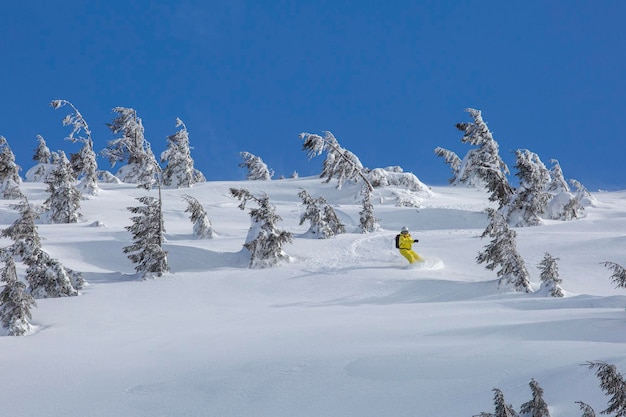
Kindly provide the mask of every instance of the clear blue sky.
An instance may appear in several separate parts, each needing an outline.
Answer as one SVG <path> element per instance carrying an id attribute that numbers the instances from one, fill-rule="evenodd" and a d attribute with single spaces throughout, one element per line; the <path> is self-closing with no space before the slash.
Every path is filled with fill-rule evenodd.
<path id="1" fill-rule="evenodd" d="M 369 168 L 399 165 L 431 186 L 445 184 L 451 171 L 432 151 L 439 145 L 464 156 L 469 146 L 462 144 L 454 123 L 469 121 L 465 107 L 481 109 L 512 172 L 515 149 L 526 148 L 537 153 L 547 165 L 553 157 L 559 160 L 567 178 L 576 178 L 590 189 L 626 189 L 623 165 L 625 142 L 624 129 L 619 128 L 626 114 L 626 33 L 623 22 L 626 11 L 626 1 L 555 0 L 551 1 L 462 1 L 272 0 L 90 1 L 9 0 L 0 2 L 0 134 L 6 137 L 24 171 L 30 167 L 37 134 L 44 136 L 50 148 L 74 152 L 78 147 L 62 139 L 70 131 L 60 125 L 69 108 L 54 110 L 48 106 L 51 99 L 67 99 L 77 106 L 91 127 L 97 152 L 113 137 L 104 124 L 113 120 L 113 106 L 134 107 L 143 121 L 147 138 L 158 155 L 165 147 L 166 136 L 175 132 L 175 117 L 180 117 L 189 129 L 196 165 L 211 180 L 243 179 L 238 152 L 247 151 L 260 156 L 279 177 L 296 171 L 302 176 L 320 173 L 322 157 L 308 161 L 297 136 L 301 132 L 319 133 L 328 129 Z M 110 169 L 108 162 L 100 160 L 101 168 Z"/>

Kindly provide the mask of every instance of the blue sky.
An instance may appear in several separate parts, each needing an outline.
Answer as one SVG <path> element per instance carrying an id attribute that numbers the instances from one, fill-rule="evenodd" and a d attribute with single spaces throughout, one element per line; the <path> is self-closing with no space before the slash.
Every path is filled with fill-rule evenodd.
<path id="1" fill-rule="evenodd" d="M 135 107 L 156 154 L 164 150 L 167 136 L 176 132 L 175 119 L 179 116 L 188 127 L 196 165 L 211 180 L 244 179 L 238 153 L 245 150 L 261 157 L 280 177 L 296 171 L 302 176 L 319 174 L 323 157 L 308 161 L 298 137 L 300 132 L 320 133 L 328 129 L 369 168 L 399 165 L 431 186 L 445 184 L 451 171 L 433 151 L 438 145 L 464 156 L 468 149 L 454 125 L 469 120 L 465 107 L 480 108 L 513 174 L 513 151 L 522 147 L 538 153 L 545 163 L 558 158 L 566 177 L 579 180 L 590 189 L 626 189 L 626 176 L 623 171 L 624 131 L 618 127 L 626 114 L 626 38 L 623 27 L 626 2 L 618 0 L 593 2 L 576 0 L 536 1 L 327 1 L 222 1 L 200 0 L 166 1 L 11 1 L 0 2 L 0 134 L 6 137 L 24 171 L 30 167 L 37 134 L 43 135 L 51 149 L 75 152 L 78 147 L 62 139 L 70 131 L 60 124 L 68 109 L 53 110 L 48 103 L 53 99 L 69 99 L 81 112 L 91 127 L 97 152 L 113 137 L 105 125 L 113 119 L 113 106 Z M 110 169 L 108 162 L 100 160 L 101 168 Z"/>

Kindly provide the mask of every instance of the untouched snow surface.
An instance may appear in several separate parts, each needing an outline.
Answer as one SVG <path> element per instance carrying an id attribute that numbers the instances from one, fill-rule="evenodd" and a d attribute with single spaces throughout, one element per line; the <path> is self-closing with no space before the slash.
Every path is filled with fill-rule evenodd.
<path id="1" fill-rule="evenodd" d="M 372 234 L 356 233 L 360 208 L 357 186 L 346 184 L 341 191 L 315 177 L 261 182 L 210 182 L 187 189 L 163 191 L 170 274 L 155 280 L 140 281 L 121 248 L 131 243 L 128 206 L 139 205 L 134 198 L 148 193 L 131 185 L 101 184 L 101 195 L 82 202 L 83 222 L 70 225 L 39 224 L 44 249 L 67 266 L 82 272 L 90 284 L 78 297 L 36 300 L 39 307 L 32 309 L 34 332 L 26 337 L 0 337 L 0 415 L 16 417 L 156 417 L 160 416 L 247 417 L 468 417 L 484 411 L 494 412 L 492 388 L 498 387 L 516 410 L 532 397 L 528 384 L 533 377 L 540 384 L 553 417 L 582 415 L 575 401 L 584 401 L 599 413 L 608 403 L 593 372 L 583 365 L 588 361 L 607 361 L 626 374 L 626 293 L 609 281 L 610 273 L 600 262 L 613 261 L 626 265 L 626 192 L 596 193 L 597 205 L 588 209 L 585 219 L 516 230 L 518 248 L 531 275 L 534 289 L 539 289 L 538 265 L 546 251 L 557 258 L 566 298 L 556 299 L 540 294 L 519 294 L 498 287 L 495 273 L 474 261 L 488 241 L 479 237 L 488 222 L 482 210 L 488 205 L 486 193 L 464 188 L 434 187 L 432 196 L 423 195 L 420 209 L 394 205 L 404 191 L 390 188 L 375 193 L 373 201 L 382 229 Z M 278 226 L 293 233 L 295 242 L 285 247 L 293 262 L 272 269 L 250 270 L 242 247 L 251 219 L 228 193 L 229 187 L 243 187 L 254 193 L 267 192 L 283 220 Z M 302 188 L 331 202 L 349 232 L 327 240 L 304 239 L 308 224 L 298 225 L 302 209 L 297 193 Z M 183 196 L 190 193 L 202 203 L 219 237 L 208 240 L 194 239 Z M 393 247 L 393 236 L 405 224 L 419 240 L 415 250 L 428 260 L 425 264 L 411 268 Z M 46 198 L 45 184 L 25 183 L 22 188 L 32 203 L 39 204 Z M 5 200 L 0 204 L 0 227 L 7 227 L 18 217 Z"/>

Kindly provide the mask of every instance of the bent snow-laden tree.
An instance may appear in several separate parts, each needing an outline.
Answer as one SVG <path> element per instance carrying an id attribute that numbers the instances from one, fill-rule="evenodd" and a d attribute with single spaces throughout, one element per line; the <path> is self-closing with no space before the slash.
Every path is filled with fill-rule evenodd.
<path id="1" fill-rule="evenodd" d="M 595 370 L 596 375 L 600 381 L 600 388 L 609 398 L 607 409 L 601 411 L 601 414 L 608 414 L 617 417 L 626 417 L 626 382 L 615 366 L 604 362 L 599 361 L 597 362 L 587 362 L 589 369 Z"/>
<path id="2" fill-rule="evenodd" d="M 75 143 L 80 143 L 83 145 L 79 152 L 70 155 L 70 161 L 74 177 L 81 182 L 76 186 L 81 192 L 87 195 L 97 195 L 99 190 L 98 183 L 98 168 L 96 156 L 93 146 L 93 142 L 88 124 L 75 106 L 70 102 L 66 100 L 52 100 L 51 105 L 55 110 L 66 105 L 72 109 L 72 113 L 68 114 L 63 120 L 63 126 L 72 126 L 73 129 L 65 139 Z"/>
<path id="3" fill-rule="evenodd" d="M 608 261 L 600 263 L 609 269 L 613 272 L 610 278 L 613 283 L 616 284 L 616 288 L 626 288 L 626 269 L 619 264 L 614 262 Z"/>
<path id="4" fill-rule="evenodd" d="M 148 185 L 156 182 L 160 169 L 149 143 L 144 136 L 144 128 L 141 120 L 133 108 L 116 107 L 112 110 L 119 115 L 108 125 L 113 134 L 121 134 L 121 137 L 108 141 L 108 147 L 101 152 L 103 156 L 107 157 L 113 168 L 119 161 L 128 163 L 119 169 L 116 175 L 123 182 Z"/>
<path id="5" fill-rule="evenodd" d="M 210 221 L 205 210 L 196 198 L 189 195 L 185 195 L 181 198 L 189 204 L 184 212 L 190 213 L 190 219 L 193 225 L 193 234 L 199 238 L 205 238 L 210 239 L 214 237 L 214 232 Z"/>
<path id="6" fill-rule="evenodd" d="M 165 240 L 164 235 L 165 231 L 163 218 L 161 197 L 157 198 L 149 196 L 137 197 L 137 199 L 143 205 L 135 207 L 128 207 L 129 212 L 137 215 L 130 218 L 134 224 L 124 227 L 133 234 L 133 244 L 123 248 L 123 251 L 132 262 L 136 264 L 134 269 L 145 279 L 159 277 L 169 270 L 167 259 L 167 253 L 162 246 Z"/>
<path id="7" fill-rule="evenodd" d="M 562 280 L 559 276 L 559 272 L 557 262 L 560 259 L 554 257 L 546 252 L 543 259 L 539 264 L 541 285 L 540 291 L 549 293 L 553 297 L 563 297 L 564 295 L 562 288 L 560 286 Z"/>
<path id="8" fill-rule="evenodd" d="M 0 293 L 0 322 L 10 336 L 19 336 L 27 334 L 31 330 L 31 326 L 28 320 L 32 318 L 30 309 L 36 305 L 35 299 L 26 291 L 26 285 L 19 280 L 17 275 L 15 263 L 11 255 L 3 251 L 0 254 L 0 261 L 4 263 L 4 267 L 1 272 L 0 280 L 6 284 Z"/>
<path id="9" fill-rule="evenodd" d="M 500 212 L 489 207 L 486 211 L 490 219 L 490 223 L 480 237 L 483 238 L 488 236 L 493 239 L 477 257 L 477 263 L 487 263 L 486 268 L 490 270 L 501 268 L 496 272 L 499 278 L 499 285 L 506 284 L 511 284 L 515 291 L 524 292 L 528 293 L 532 291 L 530 284 L 530 278 L 523 259 L 517 250 L 515 241 L 516 235 L 515 231 L 509 228 L 505 218 Z"/>
<path id="10" fill-rule="evenodd" d="M 435 150 L 436 154 L 445 158 L 446 162 L 450 165 L 455 175 L 451 181 L 452 185 L 463 184 L 472 187 L 485 187 L 490 193 L 489 201 L 498 202 L 500 208 L 507 205 L 513 193 L 513 189 L 510 185 L 506 177 L 509 173 L 508 168 L 499 155 L 499 147 L 483 119 L 480 110 L 468 108 L 466 110 L 474 121 L 470 123 L 459 123 L 455 126 L 464 134 L 460 141 L 477 147 L 469 151 L 459 164 L 459 157 L 452 152 L 441 148 Z"/>
<path id="11" fill-rule="evenodd" d="M 550 415 L 547 404 L 543 398 L 543 390 L 535 380 L 532 378 L 529 384 L 532 394 L 532 399 L 529 401 L 521 405 L 519 416 L 522 417 L 550 417 Z"/>
<path id="12" fill-rule="evenodd" d="M 546 187 L 546 190 L 551 193 L 570 192 L 570 189 L 564 176 L 560 163 L 555 159 L 551 159 L 552 167 L 550 170 L 550 180 Z"/>
<path id="13" fill-rule="evenodd" d="M 24 197 L 20 190 L 21 179 L 19 175 L 20 167 L 15 162 L 15 157 L 5 137 L 0 135 L 0 191 L 4 199 L 18 199 Z"/>
<path id="14" fill-rule="evenodd" d="M 322 239 L 326 239 L 345 232 L 345 226 L 341 223 L 334 210 L 328 203 L 324 197 L 313 198 L 304 188 L 298 194 L 302 201 L 305 207 L 304 211 L 301 215 L 299 224 L 301 225 L 307 220 L 311 223 L 307 234 L 316 238 Z"/>
<path id="15" fill-rule="evenodd" d="M 47 176 L 45 182 L 48 185 L 47 190 L 49 196 L 44 203 L 44 207 L 49 213 L 50 220 L 54 223 L 77 223 L 81 218 L 80 209 L 81 193 L 74 185 L 74 178 L 70 163 L 67 159 L 63 151 L 59 151 L 59 159 L 55 167 Z"/>
<path id="16" fill-rule="evenodd" d="M 495 388 L 492 390 L 494 393 L 494 399 L 495 413 L 482 412 L 474 417 L 518 417 L 512 405 L 505 402 L 504 395 L 500 389 Z"/>
<path id="17" fill-rule="evenodd" d="M 303 147 L 310 159 L 323 153 L 326 152 L 326 158 L 323 163 L 323 169 L 319 177 L 326 177 L 326 184 L 334 178 L 338 179 L 337 188 L 341 189 L 346 180 L 351 180 L 355 181 L 361 178 L 372 193 L 374 189 L 372 185 L 365 174 L 363 166 L 359 159 L 356 155 L 340 146 L 337 140 L 331 132 L 325 131 L 323 137 L 319 135 L 302 132 L 299 137 L 304 140 Z"/>
<path id="18" fill-rule="evenodd" d="M 580 409 L 583 413 L 581 417 L 596 417 L 595 411 L 594 411 L 592 407 L 585 403 L 581 401 L 577 401 L 574 403 L 579 404 Z"/>
<path id="19" fill-rule="evenodd" d="M 243 161 L 238 165 L 241 167 L 247 169 L 247 174 L 246 178 L 249 180 L 254 180 L 269 181 L 274 174 L 263 161 L 260 157 L 256 156 L 251 153 L 247 152 L 241 152 L 240 155 Z"/>
<path id="20" fill-rule="evenodd" d="M 161 162 L 166 163 L 162 176 L 163 185 L 167 187 L 179 188 L 183 187 L 188 188 L 197 183 L 206 181 L 204 175 L 198 170 L 194 168 L 194 161 L 191 156 L 191 149 L 189 141 L 189 134 L 186 126 L 178 117 L 176 120 L 176 127 L 181 129 L 174 134 L 167 137 L 167 149 L 161 153 Z"/>
<path id="21" fill-rule="evenodd" d="M 462 165 L 462 161 L 457 154 L 450 150 L 441 147 L 437 147 L 434 151 L 437 156 L 443 157 L 446 164 L 450 166 L 453 176 L 449 179 L 449 183 L 452 184 L 456 183 L 458 181 L 460 170 Z"/>
<path id="22" fill-rule="evenodd" d="M 528 150 L 516 150 L 516 165 L 517 173 L 515 174 L 519 179 L 519 186 L 515 191 L 507 207 L 508 211 L 508 223 L 514 227 L 535 226 L 543 224 L 541 217 L 544 213 L 548 202 L 551 196 L 545 191 L 550 180 L 550 175 L 548 170 L 540 159 L 538 155 Z"/>
<path id="23" fill-rule="evenodd" d="M 286 243 L 292 243 L 292 236 L 289 232 L 277 229 L 276 223 L 283 219 L 275 212 L 275 207 L 271 205 L 267 195 L 255 196 L 245 189 L 230 188 L 231 195 L 241 201 L 239 208 L 243 211 L 246 207 L 247 202 L 252 201 L 256 203 L 259 207 L 250 209 L 251 225 L 244 246 L 250 253 L 249 268 L 259 268 L 272 267 L 282 262 L 289 261 L 290 259 L 289 255 L 284 252 L 283 247 Z"/>

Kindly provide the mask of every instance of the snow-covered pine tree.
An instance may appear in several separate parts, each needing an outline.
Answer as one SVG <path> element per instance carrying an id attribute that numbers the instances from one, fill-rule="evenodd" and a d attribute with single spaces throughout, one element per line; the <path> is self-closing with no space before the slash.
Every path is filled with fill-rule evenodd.
<path id="1" fill-rule="evenodd" d="M 185 212 L 190 213 L 190 219 L 193 225 L 193 234 L 199 238 L 205 238 L 210 239 L 214 237 L 214 232 L 210 221 L 205 210 L 196 198 L 189 195 L 184 195 L 182 199 L 188 203 L 188 205 Z"/>
<path id="2" fill-rule="evenodd" d="M 521 405 L 519 416 L 522 417 L 550 417 L 550 415 L 547 404 L 543 398 L 543 390 L 535 380 L 532 378 L 529 384 L 532 394 L 532 399 L 529 401 Z"/>
<path id="3" fill-rule="evenodd" d="M 207 181 L 204 176 L 199 170 L 194 168 L 194 161 L 191 156 L 191 149 L 189 141 L 189 134 L 185 124 L 178 118 L 176 120 L 176 127 L 181 129 L 174 134 L 167 137 L 168 144 L 166 150 L 161 153 L 161 161 L 167 164 L 163 170 L 162 177 L 163 185 L 167 187 L 179 188 L 183 187 L 188 188 L 194 184 Z"/>
<path id="4" fill-rule="evenodd" d="M 55 168 L 49 174 L 44 182 L 48 185 L 47 190 L 49 196 L 44 203 L 44 207 L 48 211 L 50 220 L 54 223 L 77 223 L 82 216 L 80 210 L 81 193 L 73 184 L 75 180 L 72 171 L 71 166 L 63 151 L 59 151 L 59 160 Z"/>
<path id="5" fill-rule="evenodd" d="M 35 182 L 40 182 L 44 181 L 49 172 L 54 168 L 54 164 L 51 163 L 52 155 L 42 135 L 37 135 L 38 144 L 35 150 L 32 158 L 36 163 L 36 165 L 29 169 L 25 175 L 26 181 Z"/>
<path id="6" fill-rule="evenodd" d="M 35 150 L 32 158 L 36 163 L 43 164 L 49 164 L 51 159 L 51 153 L 49 148 L 48 148 L 44 138 L 40 135 L 36 136 L 38 144 Z"/>
<path id="7" fill-rule="evenodd" d="M 511 404 L 506 404 L 503 393 L 500 389 L 495 388 L 492 390 L 494 393 L 494 398 L 495 412 L 492 417 L 518 417 L 518 416 Z"/>
<path id="8" fill-rule="evenodd" d="M 249 268 L 259 268 L 272 267 L 284 261 L 289 261 L 290 257 L 283 249 L 283 245 L 292 242 L 292 236 L 289 232 L 277 229 L 276 223 L 282 219 L 276 212 L 274 206 L 270 204 L 269 197 L 265 194 L 259 196 L 255 196 L 245 189 L 230 188 L 231 195 L 241 201 L 239 208 L 244 211 L 248 201 L 254 201 L 259 207 L 250 209 L 251 225 L 244 246 L 250 253 Z"/>
<path id="9" fill-rule="evenodd" d="M 546 191 L 553 193 L 569 192 L 570 190 L 566 180 L 565 180 L 563 172 L 559 162 L 555 159 L 551 159 L 552 167 L 549 172 L 550 174 L 550 180 L 546 187 Z"/>
<path id="10" fill-rule="evenodd" d="M 40 248 L 37 248 L 30 257 L 24 259 L 24 263 L 28 266 L 26 272 L 26 280 L 29 284 L 29 292 L 36 298 L 56 298 L 72 296 L 77 296 L 78 292 L 72 284 L 72 279 L 68 271 L 61 263 L 58 259 L 52 258 Z"/>
<path id="11" fill-rule="evenodd" d="M 559 276 L 559 272 L 557 262 L 559 259 L 546 252 L 543 259 L 539 264 L 541 285 L 540 292 L 548 292 L 553 297 L 563 297 L 564 295 L 562 288 L 560 286 L 562 280 Z"/>
<path id="12" fill-rule="evenodd" d="M 479 187 L 485 187 L 490 193 L 489 201 L 498 202 L 500 208 L 508 204 L 513 193 L 513 189 L 510 185 L 506 177 L 509 173 L 509 169 L 499 155 L 499 147 L 483 119 L 480 110 L 468 108 L 466 110 L 473 119 L 473 123 L 457 123 L 456 128 L 465 134 L 460 141 L 478 147 L 471 149 L 462 160 L 459 170 L 453 185 L 462 183 L 468 186 Z"/>
<path id="13" fill-rule="evenodd" d="M 609 269 L 613 272 L 610 278 L 612 282 L 616 284 L 616 288 L 626 288 L 626 269 L 619 264 L 614 262 L 608 261 L 600 263 Z"/>
<path id="14" fill-rule="evenodd" d="M 24 197 L 19 188 L 21 182 L 21 178 L 19 175 L 20 167 L 15 162 L 15 157 L 5 137 L 0 135 L 0 191 L 4 199 L 18 199 Z"/>
<path id="15" fill-rule="evenodd" d="M 486 210 L 490 220 L 489 224 L 480 237 L 483 238 L 488 236 L 492 238 L 491 242 L 485 247 L 484 251 L 480 252 L 477 257 L 477 263 L 481 264 L 487 262 L 486 268 L 490 270 L 501 268 L 496 272 L 499 278 L 499 285 L 506 284 L 512 284 L 515 291 L 528 293 L 532 291 L 530 284 L 529 274 L 525 266 L 524 260 L 518 252 L 516 246 L 516 234 L 514 230 L 510 229 L 503 215 L 498 211 L 492 208 Z"/>
<path id="16" fill-rule="evenodd" d="M 301 225 L 307 220 L 311 223 L 307 234 L 320 239 L 326 239 L 345 232 L 345 226 L 341 223 L 334 210 L 328 203 L 324 197 L 313 198 L 304 188 L 298 194 L 302 201 L 305 207 L 304 211 L 301 215 L 299 224 Z"/>
<path id="17" fill-rule="evenodd" d="M 263 161 L 260 157 L 256 156 L 251 153 L 247 152 L 240 152 L 240 156 L 242 157 L 242 161 L 239 166 L 247 169 L 247 176 L 246 176 L 248 180 L 254 180 L 269 181 L 274 174 L 273 170 L 268 169 L 268 167 Z"/>
<path id="18" fill-rule="evenodd" d="M 581 207 L 581 208 L 590 205 L 594 205 L 596 202 L 596 200 L 584 185 L 577 180 L 573 179 L 570 179 L 570 183 L 574 188 L 575 197 Z"/>
<path id="19" fill-rule="evenodd" d="M 346 180 L 351 180 L 356 181 L 359 177 L 363 180 L 370 191 L 373 191 L 373 187 L 364 172 L 363 165 L 356 155 L 340 146 L 337 140 L 331 132 L 325 130 L 324 137 L 319 135 L 302 132 L 300 135 L 300 139 L 304 140 L 303 148 L 306 152 L 309 159 L 326 152 L 326 158 L 323 163 L 323 168 L 320 177 L 327 177 L 325 183 L 329 182 L 334 178 L 338 179 L 337 189 L 341 189 Z"/>
<path id="20" fill-rule="evenodd" d="M 57 260 L 52 258 L 41 249 L 41 241 L 34 221 L 40 216 L 25 198 L 12 207 L 20 212 L 20 217 L 10 226 L 0 232 L 0 236 L 13 240 L 13 244 L 2 250 L 8 254 L 20 257 L 22 262 L 27 265 L 26 278 L 29 293 L 36 298 L 43 298 L 72 296 L 79 295 L 72 283 L 72 280 L 81 286 L 85 283 L 80 273 L 67 269 Z"/>
<path id="21" fill-rule="evenodd" d="M 163 217 L 161 196 L 157 198 L 149 196 L 144 196 L 136 199 L 143 205 L 134 207 L 128 207 L 129 212 L 138 215 L 131 217 L 133 224 L 125 227 L 133 236 L 133 244 L 123 248 L 123 252 L 127 254 L 129 259 L 136 264 L 135 269 L 137 273 L 141 273 L 143 279 L 159 277 L 170 270 L 167 261 L 167 252 L 163 249 L 164 235 L 165 231 Z"/>
<path id="22" fill-rule="evenodd" d="M 581 417 L 596 417 L 595 411 L 594 411 L 592 407 L 585 403 L 580 401 L 576 401 L 575 403 L 579 404 L 580 408 L 580 409 L 583 413 Z"/>
<path id="23" fill-rule="evenodd" d="M 75 106 L 70 102 L 66 100 L 52 100 L 51 105 L 55 110 L 66 105 L 70 107 L 73 112 L 67 115 L 63 120 L 63 126 L 67 126 L 71 125 L 73 129 L 69 135 L 65 139 L 75 143 L 80 143 L 83 145 L 78 153 L 70 155 L 70 161 L 74 177 L 80 181 L 76 188 L 86 195 L 97 195 L 99 190 L 98 183 L 98 168 L 96 156 L 93 147 L 93 142 L 88 124 Z"/>
<path id="24" fill-rule="evenodd" d="M 18 256 L 22 259 L 29 258 L 36 250 L 41 248 L 41 242 L 35 222 L 39 217 L 37 211 L 31 206 L 25 197 L 17 204 L 11 207 L 18 211 L 20 215 L 10 226 L 0 232 L 0 236 L 6 238 L 11 239 L 14 243 L 9 247 L 5 249 L 9 253 L 14 256 Z"/>
<path id="25" fill-rule="evenodd" d="M 519 179 L 519 186 L 515 191 L 507 207 L 508 211 L 508 220 L 509 224 L 515 227 L 536 226 L 543 223 L 541 216 L 545 211 L 547 203 L 550 199 L 550 195 L 545 191 L 550 179 L 549 172 L 537 154 L 526 150 L 516 150 L 516 165 L 517 173 L 515 174 Z"/>
<path id="26" fill-rule="evenodd" d="M 362 198 L 362 209 L 359 213 L 360 217 L 360 222 L 359 227 L 362 233 L 368 233 L 377 231 L 380 227 L 378 220 L 374 215 L 374 208 L 371 202 L 371 191 L 367 186 L 363 186 L 361 192 Z"/>
<path id="27" fill-rule="evenodd" d="M 152 151 L 149 143 L 144 136 L 144 128 L 141 120 L 133 108 L 117 107 L 112 110 L 119 115 L 108 125 L 109 129 L 115 134 L 121 134 L 121 137 L 108 141 L 108 147 L 102 151 L 102 155 L 107 157 L 113 168 L 118 162 L 127 162 L 127 165 L 121 167 L 116 174 L 121 181 L 129 183 L 142 184 L 153 184 L 160 172 L 160 168 Z"/>
<path id="28" fill-rule="evenodd" d="M 4 267 L 1 272 L 1 280 L 6 284 L 0 293 L 0 321 L 10 336 L 20 336 L 26 334 L 31 330 L 31 326 L 28 320 L 32 318 L 30 309 L 36 305 L 35 299 L 26 291 L 26 285 L 19 280 L 17 275 L 15 263 L 11 255 L 3 251 L 0 261 L 4 262 Z"/>
<path id="29" fill-rule="evenodd" d="M 453 176 L 449 179 L 449 183 L 453 184 L 457 181 L 462 163 L 462 161 L 455 152 L 446 149 L 441 147 L 437 147 L 434 152 L 438 157 L 443 157 L 446 164 L 450 166 Z"/>
<path id="30" fill-rule="evenodd" d="M 621 375 L 617 370 L 616 366 L 605 362 L 597 361 L 597 362 L 587 362 L 589 369 L 595 370 L 596 375 L 600 381 L 600 388 L 606 395 L 610 397 L 607 409 L 601 411 L 601 414 L 610 414 L 616 417 L 626 417 L 626 383 Z"/>

